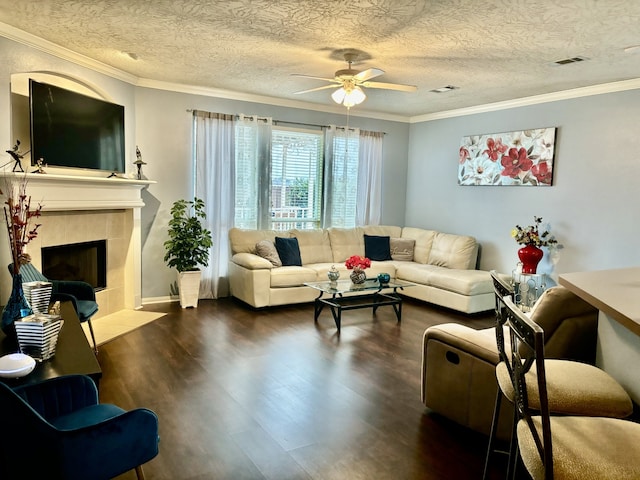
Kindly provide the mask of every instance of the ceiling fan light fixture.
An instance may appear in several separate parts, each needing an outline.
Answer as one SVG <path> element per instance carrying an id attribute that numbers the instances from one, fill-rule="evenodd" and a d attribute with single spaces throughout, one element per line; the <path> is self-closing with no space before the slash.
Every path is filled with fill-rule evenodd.
<path id="1" fill-rule="evenodd" d="M 340 104 L 342 103 L 346 95 L 346 90 L 342 87 L 340 87 L 331 94 L 332 99 L 337 103 Z"/>
<path id="2" fill-rule="evenodd" d="M 341 104 L 348 108 L 361 103 L 367 98 L 365 94 L 360 87 L 356 86 L 347 91 L 344 87 L 341 87 L 332 93 L 331 97 L 336 103 Z"/>

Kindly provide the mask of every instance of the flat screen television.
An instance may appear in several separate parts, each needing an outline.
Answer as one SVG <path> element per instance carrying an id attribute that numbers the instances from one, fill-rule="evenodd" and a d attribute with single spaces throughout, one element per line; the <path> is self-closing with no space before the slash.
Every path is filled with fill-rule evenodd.
<path id="1" fill-rule="evenodd" d="M 119 105 L 44 83 L 37 82 L 31 79 L 29 85 L 31 152 L 32 163 L 34 166 L 41 157 L 48 166 L 101 170 L 117 173 L 125 173 L 124 107 Z"/>

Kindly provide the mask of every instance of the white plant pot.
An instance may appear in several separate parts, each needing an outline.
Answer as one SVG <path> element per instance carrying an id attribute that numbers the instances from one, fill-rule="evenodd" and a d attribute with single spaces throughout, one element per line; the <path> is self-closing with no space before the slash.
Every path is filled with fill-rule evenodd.
<path id="1" fill-rule="evenodd" d="M 181 307 L 184 308 L 192 307 L 197 308 L 199 295 L 199 291 L 201 275 L 201 270 L 193 271 L 178 272 L 178 282 L 180 302 Z"/>

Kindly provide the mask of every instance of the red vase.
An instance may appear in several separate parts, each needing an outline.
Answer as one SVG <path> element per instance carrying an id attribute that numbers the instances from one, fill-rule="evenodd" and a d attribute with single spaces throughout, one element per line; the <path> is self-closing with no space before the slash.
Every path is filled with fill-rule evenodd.
<path id="1" fill-rule="evenodd" d="M 522 274 L 536 274 L 537 267 L 539 263 L 543 257 L 544 253 L 541 249 L 533 245 L 526 245 L 518 250 L 518 256 L 522 264 Z"/>

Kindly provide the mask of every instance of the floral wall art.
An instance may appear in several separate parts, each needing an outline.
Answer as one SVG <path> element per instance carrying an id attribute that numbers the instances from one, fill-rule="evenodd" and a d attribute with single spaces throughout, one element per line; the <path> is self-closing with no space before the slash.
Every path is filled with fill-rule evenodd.
<path id="1" fill-rule="evenodd" d="M 463 137 L 459 151 L 458 178 L 458 185 L 508 185 L 531 186 L 552 186 L 552 178 L 556 127 L 502 133 L 467 136 Z"/>

